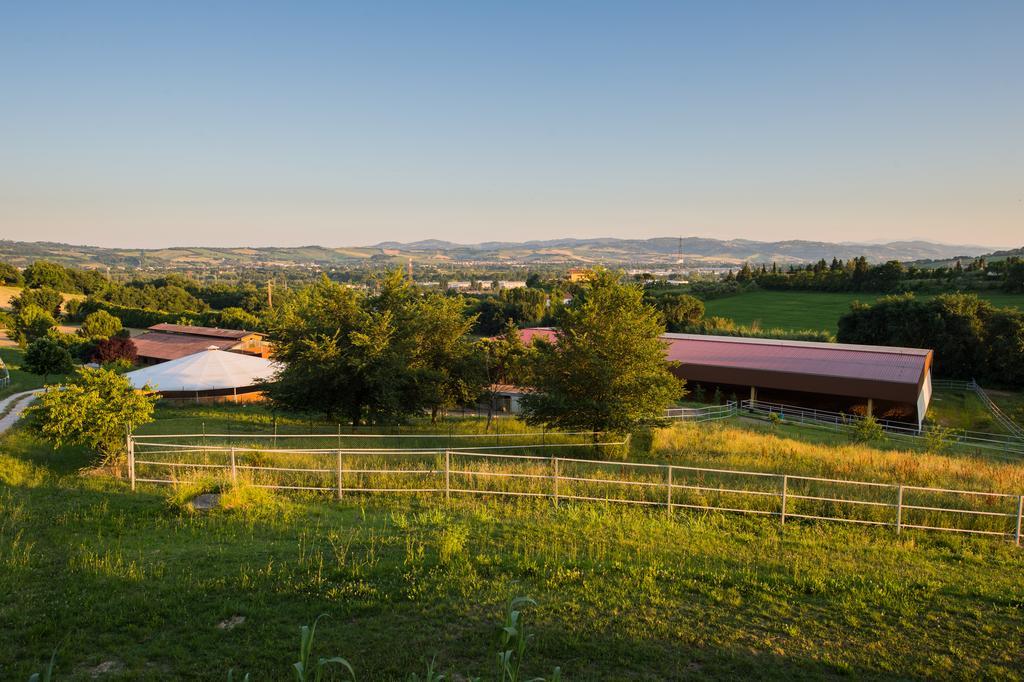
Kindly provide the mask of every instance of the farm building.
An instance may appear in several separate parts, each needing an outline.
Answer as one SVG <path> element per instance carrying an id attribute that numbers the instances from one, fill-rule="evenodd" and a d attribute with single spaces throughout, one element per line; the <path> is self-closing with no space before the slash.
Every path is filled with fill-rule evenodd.
<path id="1" fill-rule="evenodd" d="M 920 424 L 926 414 L 932 393 L 931 379 L 932 351 L 924 349 L 669 333 L 663 335 L 668 359 L 677 363 L 675 373 L 688 382 L 691 392 L 698 384 L 706 391 L 720 390 L 725 397 L 735 394 L 738 398 L 870 415 Z M 546 327 L 522 330 L 523 342 L 529 344 L 535 338 L 555 339 L 555 331 Z"/>
<path id="2" fill-rule="evenodd" d="M 249 402 L 263 399 L 263 388 L 257 383 L 261 380 L 271 380 L 278 366 L 266 359 L 257 356 L 221 350 L 216 346 L 211 346 L 206 349 L 186 356 L 130 372 L 125 375 L 136 389 L 141 389 L 148 385 L 159 392 L 165 399 L 201 402 Z"/>
<path id="3" fill-rule="evenodd" d="M 264 335 L 250 331 L 161 323 L 149 327 L 148 331 L 132 339 L 136 346 L 139 364 L 150 365 L 174 360 L 199 352 L 213 346 L 221 350 L 258 356 L 264 358 L 269 357 L 269 346 L 264 340 Z"/>

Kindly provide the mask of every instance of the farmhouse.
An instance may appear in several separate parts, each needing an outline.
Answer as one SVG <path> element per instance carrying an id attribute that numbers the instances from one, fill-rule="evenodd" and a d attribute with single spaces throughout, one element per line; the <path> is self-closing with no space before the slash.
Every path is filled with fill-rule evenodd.
<path id="1" fill-rule="evenodd" d="M 705 390 L 720 389 L 726 396 L 838 411 L 916 422 L 919 427 L 927 411 L 932 392 L 931 379 L 932 351 L 924 349 L 669 333 L 664 335 L 668 360 L 678 363 L 674 372 L 688 382 L 691 392 L 698 384 Z M 535 338 L 555 339 L 555 331 L 547 327 L 522 330 L 523 342 L 529 344 Z"/>
<path id="2" fill-rule="evenodd" d="M 202 351 L 155 365 L 130 372 L 125 375 L 136 389 L 142 389 L 148 385 L 159 392 L 165 399 L 201 402 L 249 402 L 263 399 L 263 388 L 258 382 L 272 379 L 277 369 L 273 362 L 257 356 L 225 351 L 214 345 Z"/>
<path id="3" fill-rule="evenodd" d="M 264 358 L 268 357 L 270 348 L 261 333 L 239 330 L 162 323 L 151 326 L 148 331 L 132 339 L 136 346 L 139 364 L 150 365 L 175 360 L 207 349 L 212 346 L 220 350 L 258 356 Z"/>

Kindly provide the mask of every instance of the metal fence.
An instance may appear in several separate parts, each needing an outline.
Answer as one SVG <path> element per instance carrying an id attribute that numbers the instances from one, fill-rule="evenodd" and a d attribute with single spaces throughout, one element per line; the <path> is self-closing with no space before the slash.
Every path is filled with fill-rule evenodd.
<path id="1" fill-rule="evenodd" d="M 697 408 L 688 408 L 684 407 L 668 408 L 665 413 L 666 418 L 678 421 L 701 422 L 720 420 L 735 416 L 737 413 L 737 402 L 731 401 L 724 405 L 714 405 Z"/>
<path id="2" fill-rule="evenodd" d="M 777 518 L 783 524 L 792 519 L 828 521 L 892 528 L 899 534 L 906 528 L 998 537 L 1020 544 L 1024 495 L 982 491 L 972 491 L 775 473 L 595 459 L 575 456 L 564 448 L 580 447 L 579 442 L 456 448 L 270 448 L 257 446 L 208 445 L 129 437 L 129 473 L 133 491 L 138 484 L 175 485 L 196 476 L 209 476 L 224 484 L 241 482 L 263 488 L 328 494 L 340 499 L 350 495 L 393 494 L 419 496 L 487 496 L 550 499 L 556 504 L 564 501 L 632 505 L 663 509 L 671 514 L 679 510 L 715 511 Z M 514 450 L 540 447 L 545 454 L 523 454 Z M 623 443 L 588 444 L 592 452 Z"/>
<path id="3" fill-rule="evenodd" d="M 1024 457 L 1024 439 L 1010 434 L 998 434 L 965 430 L 938 430 L 932 426 L 926 425 L 919 429 L 913 424 L 877 418 L 878 423 L 889 437 L 919 445 L 927 443 L 930 435 L 955 445 L 984 449 L 994 454 L 999 453 L 1006 458 L 1015 460 Z M 745 413 L 763 416 L 777 415 L 783 421 L 823 427 L 836 431 L 846 431 L 854 429 L 865 417 L 857 415 L 762 401 L 742 400 L 739 408 Z"/>
<path id="4" fill-rule="evenodd" d="M 2 359 L 0 359 L 0 389 L 6 388 L 10 383 L 10 376 L 9 371 Z"/>

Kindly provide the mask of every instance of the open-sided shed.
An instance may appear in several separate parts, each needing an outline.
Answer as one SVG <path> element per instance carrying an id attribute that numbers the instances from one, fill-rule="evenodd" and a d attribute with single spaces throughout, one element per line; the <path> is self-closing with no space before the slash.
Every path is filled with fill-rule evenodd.
<path id="1" fill-rule="evenodd" d="M 753 399 L 878 415 L 922 423 L 932 395 L 931 370 L 933 351 L 926 349 L 809 342 L 757 338 L 664 333 L 667 358 L 677 364 L 675 371 L 691 385 L 716 386 Z M 524 342 L 529 343 L 535 338 L 557 339 L 557 331 L 545 328 L 523 329 Z"/>

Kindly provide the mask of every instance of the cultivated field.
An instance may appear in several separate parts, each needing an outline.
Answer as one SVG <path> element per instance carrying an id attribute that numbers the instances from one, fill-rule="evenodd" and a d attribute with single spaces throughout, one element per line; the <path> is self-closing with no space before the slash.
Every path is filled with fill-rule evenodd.
<path id="1" fill-rule="evenodd" d="M 762 328 L 801 329 L 825 329 L 835 333 L 839 317 L 849 311 L 850 303 L 857 300 L 870 303 L 879 297 L 875 294 L 865 293 L 798 292 L 780 291 L 757 291 L 744 294 L 705 301 L 706 315 L 730 318 L 739 324 L 748 325 L 759 322 Z M 1024 294 L 1008 294 L 997 292 L 985 292 L 978 295 L 1000 307 L 1015 307 L 1024 310 Z"/>
<path id="2" fill-rule="evenodd" d="M 133 495 L 124 481 L 79 472 L 89 458 L 75 447 L 54 452 L 19 429 L 0 440 L 0 616 L 6 635 L 0 642 L 0 678 L 25 680 L 58 646 L 58 674 L 86 679 L 103 668 L 137 679 L 166 676 L 224 680 L 230 667 L 259 679 L 284 679 L 295 659 L 299 626 L 326 612 L 317 633 L 316 655 L 345 655 L 363 680 L 392 680 L 425 668 L 434 656 L 441 671 L 489 675 L 496 626 L 509 593 L 527 593 L 539 602 L 525 614 L 533 633 L 525 674 L 541 676 L 560 664 L 565 679 L 628 679 L 852 677 L 940 677 L 1022 679 L 1023 551 L 999 540 L 810 522 L 792 522 L 700 512 L 632 509 L 596 503 L 552 505 L 549 500 L 444 499 L 353 495 L 338 503 L 329 495 L 275 494 L 244 486 L 228 491 L 228 509 L 198 515 L 185 505 L 186 491 L 144 485 Z M 815 444 L 731 426 L 682 426 L 634 439 L 629 458 L 683 464 L 1024 492 L 1024 466 L 953 456 L 912 454 L 848 445 Z M 244 433 L 268 423 L 258 408 L 165 408 L 149 431 L 180 432 L 200 427 Z M 279 430 L 309 425 L 281 418 Z"/>

